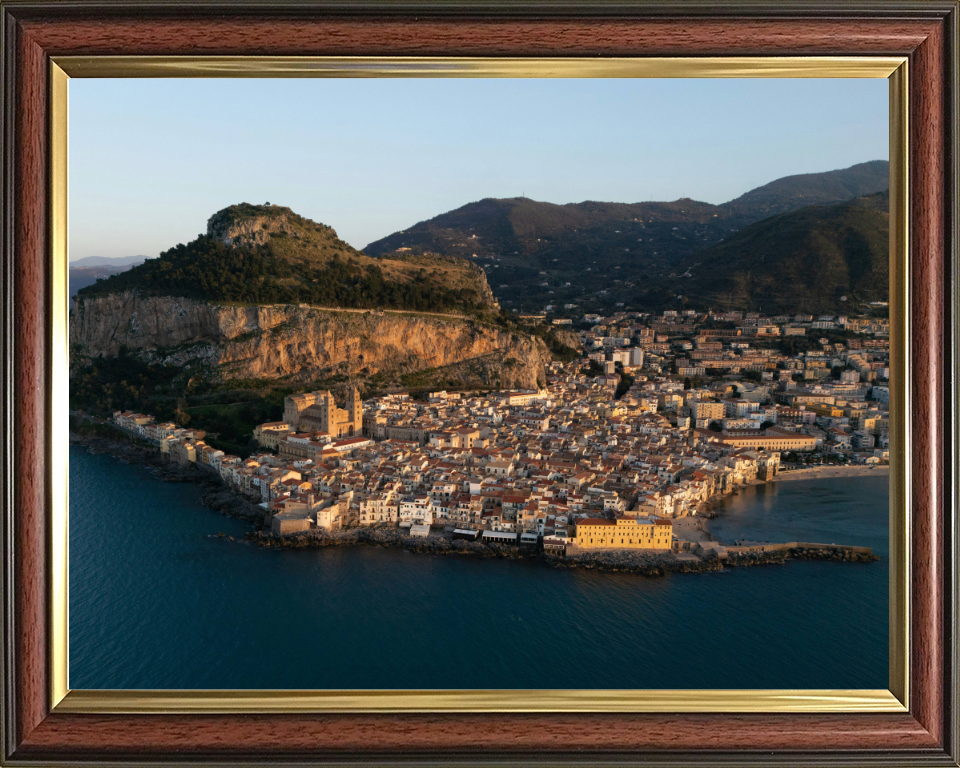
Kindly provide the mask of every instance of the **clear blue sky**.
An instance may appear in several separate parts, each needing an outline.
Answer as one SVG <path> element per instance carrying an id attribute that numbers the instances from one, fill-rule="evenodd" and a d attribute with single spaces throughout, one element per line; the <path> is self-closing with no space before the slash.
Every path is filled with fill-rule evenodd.
<path id="1" fill-rule="evenodd" d="M 526 197 L 550 202 L 674 200 L 683 196 L 718 204 L 784 175 L 830 170 L 888 156 L 887 80 L 518 80 L 442 79 L 138 80 L 75 79 L 70 82 L 70 257 L 152 255 L 204 233 L 209 215 L 231 204 L 272 202 L 334 227 L 342 238 L 358 248 L 412 224 L 484 197 Z"/>

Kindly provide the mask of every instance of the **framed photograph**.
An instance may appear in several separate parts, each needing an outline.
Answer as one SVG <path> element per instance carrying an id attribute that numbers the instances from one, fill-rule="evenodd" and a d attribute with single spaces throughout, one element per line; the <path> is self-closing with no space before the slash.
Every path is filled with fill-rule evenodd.
<path id="1" fill-rule="evenodd" d="M 3 764 L 272 763 L 960 764 L 957 616 L 957 2 L 854 4 L 429 4 L 1 2 L 2 24 L 4 479 Z"/>

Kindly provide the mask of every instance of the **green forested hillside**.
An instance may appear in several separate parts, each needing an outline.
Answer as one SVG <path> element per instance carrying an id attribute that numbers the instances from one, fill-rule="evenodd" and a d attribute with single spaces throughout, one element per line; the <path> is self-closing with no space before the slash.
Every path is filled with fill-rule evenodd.
<path id="1" fill-rule="evenodd" d="M 838 205 L 813 206 L 767 219 L 747 227 L 718 244 L 692 257 L 679 267 L 670 287 L 692 305 L 716 308 L 747 309 L 766 312 L 830 312 L 853 306 L 853 301 L 884 300 L 888 299 L 889 259 L 889 194 L 883 192 Z"/>

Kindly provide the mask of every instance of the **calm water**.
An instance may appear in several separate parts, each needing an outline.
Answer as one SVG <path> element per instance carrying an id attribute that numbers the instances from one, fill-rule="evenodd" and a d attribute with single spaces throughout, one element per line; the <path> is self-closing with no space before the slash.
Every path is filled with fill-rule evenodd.
<path id="1" fill-rule="evenodd" d="M 719 537 L 867 544 L 885 559 L 872 565 L 808 562 L 658 578 L 552 569 L 541 563 L 414 555 L 391 549 L 269 551 L 216 538 L 217 531 L 241 538 L 247 525 L 202 507 L 196 487 L 159 482 L 145 469 L 71 447 L 70 685 L 81 688 L 887 688 L 887 486 L 885 477 L 781 483 L 747 490 L 727 501 L 727 515 L 711 523 Z"/>

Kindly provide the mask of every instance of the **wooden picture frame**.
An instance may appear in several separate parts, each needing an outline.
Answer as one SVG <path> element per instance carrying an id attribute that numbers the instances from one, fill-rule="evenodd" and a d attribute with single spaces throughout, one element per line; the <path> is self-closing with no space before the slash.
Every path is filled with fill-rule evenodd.
<path id="1" fill-rule="evenodd" d="M 863 764 L 958 765 L 957 584 L 957 202 L 957 2 L 749 3 L 447 4 L 124 2 L 77 0 L 73 2 L 2 2 L 3 263 L 4 685 L 2 759 L 7 765 L 133 762 L 501 762 Z M 51 243 L 64 236 L 66 212 L 51 193 L 66 171 L 55 162 L 59 141 L 58 60 L 69 59 L 93 73 L 104 56 L 140 57 L 145 70 L 160 57 L 189 57 L 194 61 L 221 57 L 469 57 L 482 61 L 511 58 L 792 57 L 904 57 L 909 70 L 906 133 L 909 283 L 905 284 L 909 405 L 908 559 L 907 711 L 813 712 L 696 712 L 696 706 L 663 712 L 574 711 L 464 712 L 258 712 L 254 711 L 179 713 L 156 706 L 152 713 L 114 714 L 59 706 L 60 610 L 51 595 L 64 583 L 53 512 L 64 491 L 52 448 L 64 379 L 51 375 L 51 362 L 65 351 L 51 330 L 60 320 L 55 301 L 65 276 L 51 268 Z"/>

